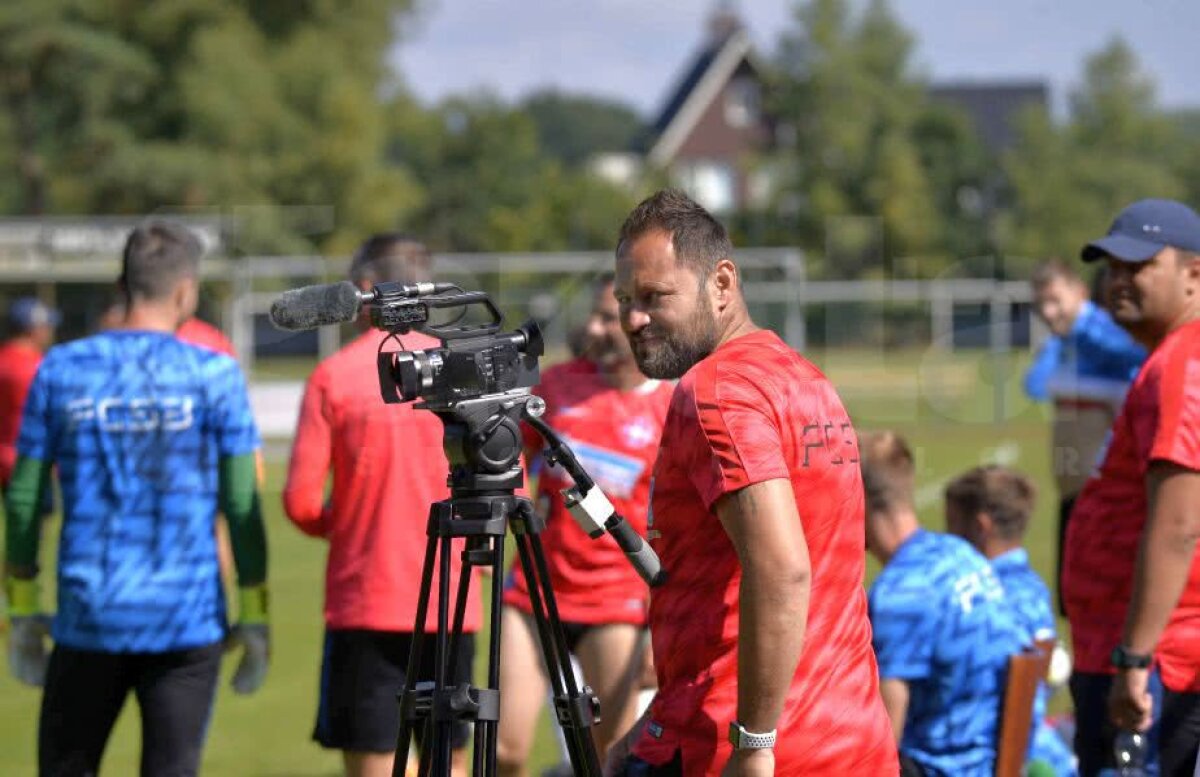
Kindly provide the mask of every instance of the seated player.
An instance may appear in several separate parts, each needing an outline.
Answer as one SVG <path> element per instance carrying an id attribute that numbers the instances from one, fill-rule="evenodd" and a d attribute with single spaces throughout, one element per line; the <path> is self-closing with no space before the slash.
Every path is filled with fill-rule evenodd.
<path id="1" fill-rule="evenodd" d="M 1009 657 L 1021 649 L 1028 637 L 1013 617 L 1002 588 L 987 560 L 962 539 L 921 529 L 913 504 L 914 459 L 908 445 L 895 433 L 864 434 L 859 442 L 865 495 L 867 548 L 884 567 L 871 587 L 868 598 L 883 698 L 901 753 L 902 775 L 990 776 L 994 768 L 999 713 Z"/>
<path id="2" fill-rule="evenodd" d="M 997 465 L 975 467 L 952 481 L 945 490 L 945 512 L 948 531 L 967 540 L 989 560 L 1005 591 L 1005 596 L 1022 627 L 1037 640 L 1053 639 L 1057 630 L 1049 590 L 1037 573 L 1031 568 L 1023 540 L 1035 503 L 1036 493 L 1032 482 L 1019 472 Z M 1074 756 L 1063 740 L 1043 721 L 1049 689 L 1043 682 L 1035 702 L 1033 735 L 1031 739 L 1029 759 L 1047 765 L 1058 775 L 1074 775 L 1076 771 Z"/>

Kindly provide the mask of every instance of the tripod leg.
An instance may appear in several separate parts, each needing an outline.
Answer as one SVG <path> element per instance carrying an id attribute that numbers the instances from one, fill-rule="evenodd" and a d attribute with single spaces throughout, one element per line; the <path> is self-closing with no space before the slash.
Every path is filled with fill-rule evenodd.
<path id="1" fill-rule="evenodd" d="M 499 688 L 500 658 L 504 557 L 504 537 L 492 537 L 494 564 L 492 580 L 488 666 L 488 688 Z M 481 738 L 476 739 L 477 755 L 476 774 L 495 775 L 497 770 L 498 722 L 488 721 L 484 726 L 485 734 L 483 738 L 485 762 L 483 771 L 479 771 L 478 750 Z"/>
<path id="2" fill-rule="evenodd" d="M 452 538 L 444 535 L 441 539 L 439 563 L 438 633 L 436 638 L 434 695 L 435 701 L 446 686 L 446 659 L 448 655 L 448 622 L 450 587 L 450 568 L 452 548 Z M 434 720 L 434 740 L 433 744 L 435 773 L 439 775 L 449 775 L 451 765 L 451 737 L 452 721 Z"/>
<path id="3" fill-rule="evenodd" d="M 413 732 L 413 721 L 410 706 L 415 704 L 415 700 L 405 700 L 405 696 L 416 688 L 415 678 L 420 665 L 423 633 L 432 581 L 437 539 L 435 535 L 430 535 L 427 541 L 426 552 L 423 564 L 422 577 L 415 621 L 401 702 L 401 718 L 397 741 L 393 771 L 393 777 L 404 777 L 407 765 Z M 426 739 L 428 731 L 423 725 L 422 740 Z"/>
<path id="4" fill-rule="evenodd" d="M 601 768 L 591 734 L 592 714 L 590 697 L 579 690 L 570 661 L 570 657 L 552 589 L 549 584 L 549 574 L 539 536 L 535 533 L 524 533 L 517 537 L 517 546 L 528 583 L 533 611 L 556 704 L 556 712 L 565 737 L 573 771 L 577 775 L 592 775 L 599 777 Z M 557 709 L 558 704 L 566 704 L 566 710 Z"/>

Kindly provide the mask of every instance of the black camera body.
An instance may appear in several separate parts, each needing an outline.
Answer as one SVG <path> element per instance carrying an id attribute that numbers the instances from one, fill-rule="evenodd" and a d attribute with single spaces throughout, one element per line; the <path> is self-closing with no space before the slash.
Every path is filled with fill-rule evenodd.
<path id="1" fill-rule="evenodd" d="M 387 283 L 375 286 L 371 318 L 373 326 L 394 333 L 421 332 L 440 338 L 443 347 L 420 350 L 379 352 L 377 364 L 382 399 L 387 403 L 401 403 L 421 399 L 425 409 L 448 409 L 463 401 L 531 389 L 540 379 L 538 361 L 545 348 L 540 329 L 532 319 L 514 331 L 500 332 L 503 316 L 484 292 L 446 292 L 412 297 L 412 287 Z M 460 308 L 459 321 L 466 316 L 471 306 L 483 307 L 490 318 L 486 323 L 471 325 L 429 324 L 430 310 Z"/>

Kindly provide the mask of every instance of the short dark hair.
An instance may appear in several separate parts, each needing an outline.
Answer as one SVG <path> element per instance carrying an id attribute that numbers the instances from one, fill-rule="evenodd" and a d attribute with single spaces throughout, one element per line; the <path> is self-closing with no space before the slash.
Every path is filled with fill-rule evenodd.
<path id="1" fill-rule="evenodd" d="M 374 235 L 365 241 L 356 252 L 351 262 L 349 273 L 352 281 L 373 283 L 390 282 L 412 283 L 427 280 L 427 272 L 431 262 L 431 255 L 426 245 L 413 236 L 402 232 L 387 232 Z"/>
<path id="2" fill-rule="evenodd" d="M 1081 285 L 1085 285 L 1080 275 L 1072 265 L 1059 258 L 1055 257 L 1039 262 L 1034 268 L 1031 274 L 1030 281 L 1033 288 L 1038 289 L 1044 288 L 1057 279 Z"/>
<path id="3" fill-rule="evenodd" d="M 620 230 L 617 248 L 618 257 L 626 249 L 629 243 L 649 232 L 661 230 L 670 233 L 677 259 L 697 272 L 701 279 L 706 279 L 720 260 L 730 258 L 734 250 L 726 228 L 704 208 L 679 189 L 663 189 L 639 203 L 626 219 Z"/>
<path id="4" fill-rule="evenodd" d="M 913 495 L 915 475 L 915 460 L 910 447 L 900 434 L 889 431 L 863 432 L 859 437 L 859 454 L 867 512 L 890 512 L 899 507 L 913 508 Z"/>
<path id="5" fill-rule="evenodd" d="M 175 222 L 156 220 L 144 223 L 133 230 L 125 244 L 122 260 L 122 270 L 119 283 L 129 299 L 159 300 L 169 296 L 180 280 L 186 277 L 196 277 L 203 248 L 201 241 L 189 228 Z"/>
<path id="6" fill-rule="evenodd" d="M 989 515 L 1000 536 L 1006 539 L 1019 539 L 1024 535 L 1036 501 L 1036 487 L 1028 477 L 1018 471 L 999 465 L 984 465 L 967 471 L 954 479 L 947 485 L 944 493 L 947 506 L 954 506 L 964 515 L 973 516 L 983 513 Z"/>

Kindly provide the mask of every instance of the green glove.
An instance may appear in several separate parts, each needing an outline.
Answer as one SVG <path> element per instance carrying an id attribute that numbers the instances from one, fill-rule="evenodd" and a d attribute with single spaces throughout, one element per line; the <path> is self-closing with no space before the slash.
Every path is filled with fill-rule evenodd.
<path id="1" fill-rule="evenodd" d="M 235 692 L 239 694 L 251 694 L 258 690 L 266 678 L 270 656 L 270 638 L 268 621 L 269 597 L 265 583 L 258 585 L 239 588 L 239 621 L 230 634 L 228 649 L 243 647 L 243 654 L 231 683 Z"/>
<path id="2" fill-rule="evenodd" d="M 10 625 L 8 656 L 10 672 L 16 679 L 25 684 L 37 687 L 44 685 L 48 662 L 47 639 L 49 635 L 48 620 L 42 613 L 39 606 L 40 594 L 37 579 L 21 579 L 9 577 L 5 581 L 5 587 Z"/>

